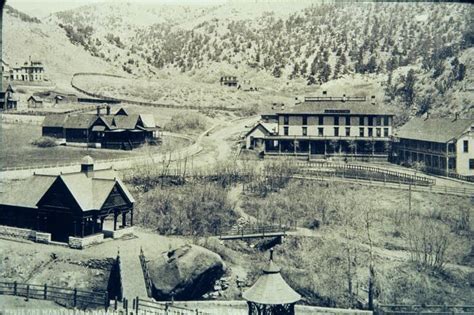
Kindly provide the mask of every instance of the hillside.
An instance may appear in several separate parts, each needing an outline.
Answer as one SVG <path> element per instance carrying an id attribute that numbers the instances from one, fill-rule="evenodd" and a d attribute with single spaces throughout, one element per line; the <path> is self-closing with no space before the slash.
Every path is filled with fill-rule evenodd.
<path id="1" fill-rule="evenodd" d="M 117 72 L 114 67 L 102 59 L 91 56 L 82 46 L 78 46 L 71 43 L 66 36 L 65 32 L 58 26 L 54 24 L 43 23 L 36 18 L 32 18 L 27 15 L 13 9 L 7 5 L 5 9 L 3 23 L 3 53 L 2 58 L 11 66 L 22 64 L 30 58 L 42 61 L 45 66 L 47 78 L 61 88 L 66 89 L 70 89 L 69 82 L 73 73 L 82 71 L 105 72 Z"/>

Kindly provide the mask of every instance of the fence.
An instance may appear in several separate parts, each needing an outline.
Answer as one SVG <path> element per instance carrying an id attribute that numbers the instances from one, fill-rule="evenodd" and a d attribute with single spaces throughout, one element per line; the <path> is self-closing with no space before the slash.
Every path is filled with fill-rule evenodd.
<path id="1" fill-rule="evenodd" d="M 364 179 L 378 181 L 398 183 L 415 185 L 428 186 L 435 184 L 435 180 L 425 177 L 379 168 L 370 166 L 347 164 L 339 164 L 326 162 L 304 161 L 297 161 L 294 163 L 298 166 L 302 166 L 312 168 L 316 168 L 320 170 L 327 170 L 326 172 L 314 171 L 312 172 L 322 176 L 331 169 L 334 169 L 333 175 L 347 178 Z"/>
<path id="2" fill-rule="evenodd" d="M 108 97 L 98 94 L 87 91 L 77 86 L 74 82 L 74 78 L 77 76 L 89 75 L 114 77 L 121 78 L 126 78 L 121 76 L 115 75 L 95 73 L 75 73 L 72 77 L 71 82 L 71 86 L 80 92 L 84 94 L 92 97 L 99 98 L 110 101 L 114 102 L 118 101 L 135 105 L 147 106 L 168 108 L 183 109 L 191 109 L 196 110 L 209 109 L 227 111 L 239 111 L 239 108 L 223 106 L 208 106 L 186 105 L 182 105 L 168 104 L 158 103 L 143 101 L 138 101 L 120 98 L 114 98 Z"/>
<path id="3" fill-rule="evenodd" d="M 94 308 L 103 307 L 107 310 L 109 306 L 109 299 L 107 291 L 97 292 L 65 288 L 53 286 L 48 286 L 47 284 L 41 285 L 13 282 L 0 282 L 0 295 L 6 295 L 21 296 L 29 300 L 30 298 L 35 299 L 50 300 L 66 306 L 70 306 L 74 307 L 83 308 L 93 307 Z"/>
<path id="4" fill-rule="evenodd" d="M 253 234 L 264 236 L 267 234 L 271 235 L 274 233 L 285 233 L 289 231 L 296 231 L 296 221 L 285 225 L 283 224 L 263 224 L 251 225 L 237 226 L 233 226 L 228 229 L 224 229 L 220 228 L 215 230 L 215 236 L 236 236 L 255 235 Z"/>
<path id="5" fill-rule="evenodd" d="M 197 309 L 191 309 L 179 306 L 173 305 L 173 302 L 157 302 L 137 297 L 133 301 L 132 305 L 134 310 L 135 310 L 136 314 L 140 314 L 140 312 L 147 314 L 149 312 L 154 315 L 212 315 L 209 313 L 200 311 Z"/>
<path id="6" fill-rule="evenodd" d="M 146 287 L 148 297 L 152 297 L 152 286 L 153 286 L 151 278 L 149 274 L 148 268 L 146 262 L 145 256 L 142 248 L 140 248 L 140 251 L 139 258 L 143 273 Z"/>
<path id="7" fill-rule="evenodd" d="M 381 304 L 376 307 L 375 314 L 426 314 L 430 313 L 439 314 L 461 314 L 465 313 L 472 314 L 474 310 L 474 305 L 385 305 Z"/>

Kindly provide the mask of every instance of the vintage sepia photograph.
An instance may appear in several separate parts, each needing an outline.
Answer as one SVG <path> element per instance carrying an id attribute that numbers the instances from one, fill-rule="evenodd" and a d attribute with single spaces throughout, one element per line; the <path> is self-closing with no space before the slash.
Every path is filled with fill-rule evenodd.
<path id="1" fill-rule="evenodd" d="M 0 27 L 1 76 L 0 85 L 0 315 L 305 315 L 474 314 L 474 6 L 466 1 L 215 0 L 1 0 Z"/>

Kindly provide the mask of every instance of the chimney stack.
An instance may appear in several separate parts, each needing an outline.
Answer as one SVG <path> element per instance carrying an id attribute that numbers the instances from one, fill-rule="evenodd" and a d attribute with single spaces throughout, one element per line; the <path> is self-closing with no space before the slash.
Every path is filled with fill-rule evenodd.
<path id="1" fill-rule="evenodd" d="M 285 108 L 285 106 L 283 102 L 281 105 L 281 110 L 283 111 Z"/>
<path id="2" fill-rule="evenodd" d="M 100 116 L 100 112 L 101 110 L 100 106 L 97 106 L 96 108 L 97 116 Z"/>
<path id="3" fill-rule="evenodd" d="M 109 115 L 111 114 L 111 109 L 110 105 L 107 105 L 106 110 L 106 114 Z"/>
<path id="4" fill-rule="evenodd" d="M 371 98 L 371 104 L 374 105 L 375 105 L 376 102 L 375 95 L 372 95 Z"/>

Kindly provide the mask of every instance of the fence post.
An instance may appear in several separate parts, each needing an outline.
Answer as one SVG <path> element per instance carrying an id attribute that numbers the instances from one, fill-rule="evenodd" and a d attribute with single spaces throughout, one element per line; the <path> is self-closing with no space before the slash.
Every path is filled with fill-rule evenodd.
<path id="1" fill-rule="evenodd" d="M 108 292 L 106 290 L 104 297 L 104 307 L 107 312 L 109 305 L 110 300 L 109 302 Z"/>
<path id="2" fill-rule="evenodd" d="M 138 315 L 139 307 L 139 298 L 137 295 L 136 300 L 136 312 Z"/>
<path id="3" fill-rule="evenodd" d="M 73 300 L 73 306 L 76 307 L 77 303 L 77 290 L 75 287 L 74 291 Z"/>
<path id="4" fill-rule="evenodd" d="M 27 284 L 26 291 L 26 301 L 29 301 L 29 292 L 30 286 L 31 285 Z"/>
<path id="5" fill-rule="evenodd" d="M 16 297 L 17 293 L 17 281 L 14 281 L 14 294 Z"/>
<path id="6" fill-rule="evenodd" d="M 44 287 L 44 296 L 43 296 L 46 301 L 47 297 L 47 284 L 45 284 Z"/>

